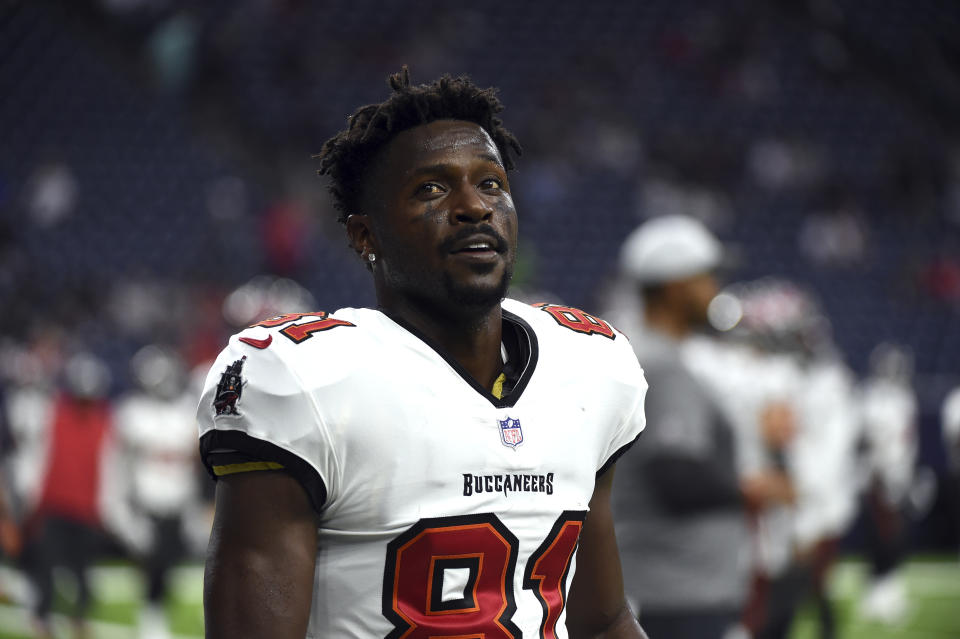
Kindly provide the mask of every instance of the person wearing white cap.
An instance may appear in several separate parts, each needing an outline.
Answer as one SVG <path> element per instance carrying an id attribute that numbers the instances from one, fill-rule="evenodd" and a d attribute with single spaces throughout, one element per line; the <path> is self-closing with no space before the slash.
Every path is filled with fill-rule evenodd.
<path id="1" fill-rule="evenodd" d="M 712 272 L 720 265 L 723 255 L 722 246 L 715 236 L 697 219 L 681 215 L 667 215 L 655 218 L 643 224 L 629 235 L 621 250 L 621 264 L 623 272 L 635 281 L 644 285 L 683 281 L 690 279 L 705 281 L 712 278 Z"/>
<path id="2" fill-rule="evenodd" d="M 644 327 L 631 341 L 650 382 L 646 403 L 648 426 L 639 449 L 621 459 L 613 500 L 617 534 L 623 560 L 626 591 L 650 636 L 677 639 L 719 639 L 737 623 L 748 589 L 749 551 L 744 498 L 736 469 L 733 431 L 718 404 L 682 361 L 681 343 L 707 321 L 707 307 L 719 288 L 713 271 L 720 265 L 723 251 L 720 242 L 698 221 L 684 216 L 664 216 L 648 221 L 633 232 L 622 245 L 621 269 L 642 296 Z"/>

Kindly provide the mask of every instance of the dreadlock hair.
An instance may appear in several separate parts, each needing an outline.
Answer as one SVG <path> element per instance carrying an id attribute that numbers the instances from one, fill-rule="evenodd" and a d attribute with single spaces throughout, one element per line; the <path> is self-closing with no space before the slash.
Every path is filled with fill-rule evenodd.
<path id="1" fill-rule="evenodd" d="M 329 189 L 334 198 L 334 206 L 339 211 L 338 221 L 345 224 L 348 215 L 359 212 L 362 182 L 365 172 L 376 155 L 394 136 L 405 130 L 435 121 L 449 119 L 473 122 L 483 128 L 496 144 L 507 170 L 513 169 L 515 165 L 511 152 L 516 156 L 521 155 L 522 150 L 515 136 L 502 126 L 501 120 L 495 115 L 504 109 L 493 88 L 481 89 L 466 76 L 454 78 L 446 74 L 431 84 L 411 86 L 408 68 L 404 65 L 400 72 L 389 76 L 388 82 L 394 93 L 382 103 L 363 106 L 349 117 L 347 128 L 326 141 L 317 157 L 320 161 L 319 175 L 329 175 L 331 182 Z"/>

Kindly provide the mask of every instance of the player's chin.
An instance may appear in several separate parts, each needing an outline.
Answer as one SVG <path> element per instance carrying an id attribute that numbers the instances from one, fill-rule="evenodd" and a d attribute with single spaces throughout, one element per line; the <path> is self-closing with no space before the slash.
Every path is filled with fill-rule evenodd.
<path id="1" fill-rule="evenodd" d="M 512 266 L 506 260 L 473 263 L 467 262 L 456 263 L 447 269 L 447 276 L 456 286 L 465 288 L 474 287 L 482 288 L 500 286 L 505 278 L 509 281 L 512 271 Z"/>
<path id="2" fill-rule="evenodd" d="M 505 269 L 498 269 L 498 271 L 466 278 L 450 278 L 446 284 L 451 301 L 467 310 L 474 309 L 485 309 L 500 303 L 505 296 L 509 286 L 512 272 Z"/>

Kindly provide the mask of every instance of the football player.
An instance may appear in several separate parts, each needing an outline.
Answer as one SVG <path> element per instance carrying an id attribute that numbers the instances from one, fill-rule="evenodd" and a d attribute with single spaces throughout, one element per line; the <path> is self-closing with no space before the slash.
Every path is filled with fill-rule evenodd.
<path id="1" fill-rule="evenodd" d="M 390 77 L 391 97 L 353 113 L 348 127 L 325 143 L 319 157 L 353 249 L 372 274 L 378 308 L 290 314 L 263 321 L 233 337 L 210 371 L 199 409 L 202 457 L 217 482 L 215 519 L 206 563 L 205 608 L 207 637 L 482 637 L 486 638 L 645 637 L 625 601 L 609 502 L 615 460 L 632 444 L 644 426 L 642 371 L 625 337 L 604 321 L 577 309 L 549 304 L 530 306 L 505 298 L 516 256 L 518 222 L 507 174 L 521 148 L 496 115 L 503 109 L 493 89 L 480 89 L 468 79 L 445 76 L 429 85 L 411 86 L 406 68 Z"/>

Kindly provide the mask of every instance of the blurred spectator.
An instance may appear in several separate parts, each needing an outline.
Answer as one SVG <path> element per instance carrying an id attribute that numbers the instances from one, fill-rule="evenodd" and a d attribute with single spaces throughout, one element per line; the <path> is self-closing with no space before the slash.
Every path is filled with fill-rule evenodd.
<path id="1" fill-rule="evenodd" d="M 0 557 L 15 558 L 19 556 L 21 545 L 20 528 L 15 505 L 13 489 L 11 461 L 14 450 L 14 442 L 12 433 L 7 420 L 7 407 L 5 393 L 2 385 L 0 385 Z M 3 588 L 0 584 L 0 598 L 5 594 Z"/>
<path id="2" fill-rule="evenodd" d="M 732 215 L 732 209 L 726 195 L 719 191 L 695 184 L 681 182 L 665 178 L 649 178 L 642 183 L 639 206 L 641 212 L 646 215 L 655 211 L 657 215 L 686 215 L 717 226 L 728 223 Z"/>
<path id="3" fill-rule="evenodd" d="M 960 386 L 950 392 L 943 403 L 941 411 L 942 429 L 942 436 L 949 464 L 949 469 L 956 499 L 953 505 L 958 533 L 960 530 Z"/>
<path id="4" fill-rule="evenodd" d="M 201 28 L 200 21 L 188 11 L 184 10 L 175 13 L 158 25 L 150 37 L 147 46 L 148 56 L 152 64 L 155 80 L 161 90 L 171 93 L 182 91 L 188 86 L 194 75 L 197 62 L 196 51 Z"/>
<path id="5" fill-rule="evenodd" d="M 244 180 L 236 176 L 223 176 L 209 182 L 206 186 L 205 197 L 207 210 L 212 220 L 219 225 L 226 225 L 242 223 L 248 214 L 249 204 L 248 186 Z"/>
<path id="6" fill-rule="evenodd" d="M 307 213 L 298 203 L 291 201 L 281 201 L 273 204 L 267 211 L 262 223 L 262 238 L 267 268 L 270 273 L 280 276 L 296 276 L 302 274 L 309 248 L 309 242 L 312 225 Z"/>
<path id="7" fill-rule="evenodd" d="M 6 416 L 15 448 L 10 459 L 11 490 L 19 518 L 23 520 L 26 514 L 35 509 L 41 493 L 55 388 L 55 381 L 61 370 L 63 357 L 63 336 L 57 328 L 36 326 L 29 342 L 25 345 L 12 342 L 5 343 L 0 355 L 0 377 L 6 385 Z"/>
<path id="8" fill-rule="evenodd" d="M 791 140 L 784 140 L 777 138 L 759 138 L 750 146 L 748 158 L 748 167 L 754 181 L 769 190 L 799 188 L 813 184 L 820 178 L 824 171 L 822 151 L 805 139 Z"/>
<path id="9" fill-rule="evenodd" d="M 303 312 L 310 312 L 315 309 L 315 301 L 311 293 L 291 279 L 274 277 L 267 275 L 259 275 L 233 290 L 222 303 L 222 317 L 231 326 L 238 328 L 243 327 L 264 319 L 286 313 Z"/>
<path id="10" fill-rule="evenodd" d="M 960 471 L 960 386 L 949 393 L 943 403 L 942 410 L 942 434 L 948 460 L 951 468 L 956 471 Z"/>
<path id="11" fill-rule="evenodd" d="M 56 331 L 38 331 L 27 346 L 11 341 L 3 341 L 0 350 L 0 386 L 4 387 L 3 421 L 8 425 L 10 437 L 7 453 L 0 462 L 0 471 L 7 488 L 8 531 L 12 524 L 17 526 L 15 545 L 17 550 L 15 568 L 29 569 L 29 561 L 24 550 L 26 517 L 35 510 L 42 486 L 53 397 L 53 379 L 59 370 L 60 360 L 60 339 Z M 29 580 L 17 570 L 4 580 L 1 593 L 25 608 L 33 606 L 35 602 Z"/>
<path id="12" fill-rule="evenodd" d="M 746 594 L 749 565 L 745 505 L 735 463 L 734 434 L 722 411 L 683 363 L 679 347 L 706 319 L 707 306 L 716 292 L 716 282 L 711 272 L 721 261 L 721 245 L 700 223 L 683 216 L 666 216 L 648 221 L 627 238 L 621 253 L 621 265 L 643 297 L 645 328 L 633 337 L 633 344 L 650 386 L 646 401 L 647 423 L 643 446 L 621 459 L 613 500 L 627 595 L 638 608 L 640 621 L 651 637 L 719 639 L 736 622 Z"/>
<path id="13" fill-rule="evenodd" d="M 26 560 L 37 598 L 34 610 L 37 637 L 52 637 L 49 619 L 54 593 L 54 568 L 63 567 L 73 573 L 77 584 L 77 594 L 72 613 L 75 637 L 85 636 L 84 622 L 91 596 L 87 573 L 88 567 L 101 549 L 102 521 L 100 503 L 100 483 L 102 479 L 104 452 L 111 436 L 111 409 L 106 397 L 110 382 L 109 371 L 103 362 L 88 354 L 77 354 L 68 361 L 64 370 L 64 390 L 55 399 L 50 413 L 49 443 L 39 499 L 27 523 Z"/>
<path id="14" fill-rule="evenodd" d="M 835 623 L 825 588 L 828 571 L 836 556 L 838 543 L 855 515 L 854 446 L 858 432 L 857 413 L 852 402 L 852 377 L 833 348 L 828 322 L 813 295 L 787 280 L 765 278 L 731 287 L 710 306 L 715 324 L 752 345 L 766 366 L 754 369 L 754 378 L 760 386 L 770 386 L 772 379 L 781 378 L 780 404 L 766 404 L 758 415 L 756 429 L 771 448 L 771 462 L 788 472 L 795 490 L 795 502 L 775 530 L 774 544 L 786 551 L 785 562 L 761 567 L 767 575 L 757 583 L 752 600 L 750 624 L 757 638 L 787 638 L 796 611 L 808 593 L 813 595 L 819 615 L 821 637 L 834 637 Z"/>
<path id="15" fill-rule="evenodd" d="M 906 614 L 907 595 L 903 579 L 898 570 L 908 548 L 906 510 L 918 449 L 917 433 L 918 403 L 912 384 L 913 372 L 913 354 L 908 348 L 889 343 L 883 343 L 875 347 L 870 359 L 870 371 L 860 390 L 860 403 L 867 484 L 864 507 L 870 523 L 867 532 L 872 572 L 870 585 L 861 604 L 861 613 L 865 618 L 892 624 L 900 623 Z"/>
<path id="16" fill-rule="evenodd" d="M 185 291 L 179 286 L 152 279 L 125 279 L 117 278 L 112 284 L 103 309 L 109 315 L 109 319 L 121 334 L 146 340 L 151 337 L 164 336 L 176 337 L 179 326 L 185 323 L 195 321 L 195 312 L 186 299 Z"/>
<path id="17" fill-rule="evenodd" d="M 824 208 L 808 215 L 803 221 L 798 238 L 800 250 L 815 265 L 825 267 L 847 267 L 862 263 L 867 250 L 867 229 L 860 206 L 851 194 L 837 187 L 829 195 Z"/>
<path id="18" fill-rule="evenodd" d="M 151 344 L 139 350 L 131 361 L 131 369 L 137 388 L 118 401 L 116 412 L 116 428 L 120 461 L 128 499 L 136 512 L 148 519 L 148 530 L 143 561 L 147 579 L 147 601 L 140 616 L 140 638 L 145 639 L 163 639 L 170 636 L 164 613 L 168 573 L 175 563 L 188 555 L 191 525 L 203 524 L 205 518 L 199 499 L 198 475 L 201 470 L 197 453 L 194 393 L 187 390 L 187 371 L 178 357 L 170 351 Z"/>
<path id="19" fill-rule="evenodd" d="M 61 162 L 53 162 L 37 167 L 28 180 L 26 187 L 27 209 L 34 223 L 40 227 L 50 227 L 61 221 L 72 213 L 76 206 L 79 189 L 77 180 L 71 167 Z"/>
<path id="20" fill-rule="evenodd" d="M 840 542 L 856 515 L 855 444 L 859 434 L 852 375 L 843 362 L 836 356 L 828 354 L 797 353 L 803 369 L 797 404 L 798 421 L 797 437 L 788 451 L 788 461 L 797 492 L 794 532 L 798 566 L 810 579 L 811 591 L 818 613 L 821 639 L 835 639 L 837 631 L 836 620 L 827 590 L 827 577 L 837 557 Z M 785 639 L 789 628 L 785 627 L 782 634 L 774 635 Z"/>
<path id="21" fill-rule="evenodd" d="M 770 627 L 772 619 L 788 617 L 795 604 L 793 593 L 799 581 L 791 571 L 794 561 L 793 529 L 797 490 L 787 457 L 797 437 L 799 416 L 796 401 L 802 370 L 793 357 L 774 350 L 768 338 L 756 330 L 759 318 L 772 322 L 794 303 L 790 295 L 775 295 L 748 303 L 745 293 L 751 286 L 739 284 L 727 288 L 709 304 L 708 317 L 712 326 L 722 332 L 720 337 L 689 340 L 684 350 L 685 359 L 698 378 L 702 380 L 728 416 L 737 436 L 738 469 L 744 485 L 753 489 L 746 494 L 772 494 L 766 499 L 750 498 L 750 535 L 752 550 L 752 576 L 750 594 L 742 616 L 743 628 L 752 636 L 758 636 Z"/>
<path id="22" fill-rule="evenodd" d="M 960 260 L 952 256 L 942 256 L 921 267 L 919 275 L 919 283 L 922 289 L 931 297 L 936 300 L 960 305 Z"/>

